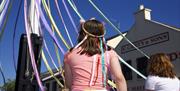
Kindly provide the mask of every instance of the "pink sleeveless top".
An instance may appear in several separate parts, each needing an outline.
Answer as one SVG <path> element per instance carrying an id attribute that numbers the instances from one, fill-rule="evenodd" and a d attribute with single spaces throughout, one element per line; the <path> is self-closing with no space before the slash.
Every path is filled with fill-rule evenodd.
<path id="1" fill-rule="evenodd" d="M 101 59 L 101 55 L 97 54 L 96 55 L 95 65 L 94 69 L 95 69 L 92 83 L 91 87 L 90 84 L 89 86 L 92 74 L 93 64 L 94 56 L 88 56 L 84 54 L 82 55 L 79 54 L 80 49 L 74 49 L 73 51 L 69 52 L 65 55 L 66 59 L 66 63 L 70 66 L 72 75 L 72 88 L 71 86 L 72 91 L 82 91 L 86 89 L 87 88 L 92 88 L 98 90 L 102 90 L 106 89 L 103 85 L 103 79 L 102 70 Z M 104 56 L 106 67 L 106 72 L 109 65 L 110 58 L 116 55 L 116 53 L 112 50 L 108 51 L 107 50 L 104 54 Z"/>

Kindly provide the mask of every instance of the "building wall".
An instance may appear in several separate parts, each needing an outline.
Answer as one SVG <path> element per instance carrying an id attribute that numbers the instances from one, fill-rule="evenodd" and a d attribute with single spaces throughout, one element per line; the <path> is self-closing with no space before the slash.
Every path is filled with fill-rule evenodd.
<path id="1" fill-rule="evenodd" d="M 177 29 L 171 28 L 170 26 L 166 26 L 162 24 L 159 24 L 156 22 L 148 20 L 143 20 L 145 21 L 136 22 L 136 24 L 134 24 L 127 34 L 126 37 L 138 47 L 140 47 L 141 50 L 149 56 L 155 53 L 161 52 L 169 54 L 169 55 L 173 61 L 171 62 L 174 64 L 176 73 L 179 78 L 180 76 L 180 46 L 180 41 L 179 43 L 180 37 L 180 31 Z M 142 54 L 130 45 L 127 41 L 123 39 L 118 45 L 115 50 L 124 60 L 131 60 L 131 64 L 134 68 L 138 69 L 137 65 L 137 60 L 141 60 L 142 64 L 145 64 L 140 66 L 142 66 L 145 68 L 140 70 L 146 70 L 144 65 L 146 65 L 146 56 L 145 59 L 141 58 L 145 56 Z M 131 80 L 127 80 L 128 87 L 128 91 L 143 91 L 144 89 L 144 84 L 145 80 L 140 78 L 138 78 L 137 74 L 134 72 L 132 72 L 132 78 Z"/>

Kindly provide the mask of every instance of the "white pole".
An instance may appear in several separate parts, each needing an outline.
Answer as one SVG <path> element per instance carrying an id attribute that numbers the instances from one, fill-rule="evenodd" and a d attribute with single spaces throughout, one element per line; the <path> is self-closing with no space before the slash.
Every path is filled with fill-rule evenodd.
<path id="1" fill-rule="evenodd" d="M 35 7 L 35 3 L 34 0 L 31 0 L 29 11 L 29 14 L 30 18 L 29 16 L 30 22 L 30 26 L 32 30 L 32 33 L 34 33 L 38 35 L 39 36 L 40 35 L 39 28 L 39 13 L 38 15 L 37 11 Z"/>

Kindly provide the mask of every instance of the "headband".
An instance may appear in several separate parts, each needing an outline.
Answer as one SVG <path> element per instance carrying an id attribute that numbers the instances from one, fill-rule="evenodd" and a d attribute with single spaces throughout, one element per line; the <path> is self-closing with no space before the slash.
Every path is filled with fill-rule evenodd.
<path id="1" fill-rule="evenodd" d="M 104 32 L 102 35 L 95 35 L 91 33 L 90 33 L 84 28 L 84 24 L 86 23 L 82 23 L 82 28 L 83 30 L 88 36 L 101 38 L 102 36 L 103 38 L 106 33 L 105 29 Z"/>

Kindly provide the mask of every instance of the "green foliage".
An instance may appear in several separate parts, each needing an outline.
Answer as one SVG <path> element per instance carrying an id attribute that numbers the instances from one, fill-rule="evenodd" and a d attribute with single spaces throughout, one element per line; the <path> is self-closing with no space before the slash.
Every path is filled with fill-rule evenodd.
<path id="1" fill-rule="evenodd" d="M 15 89 L 15 80 L 12 80 L 8 79 L 8 80 L 4 85 L 0 87 L 0 91 L 14 91 Z"/>

